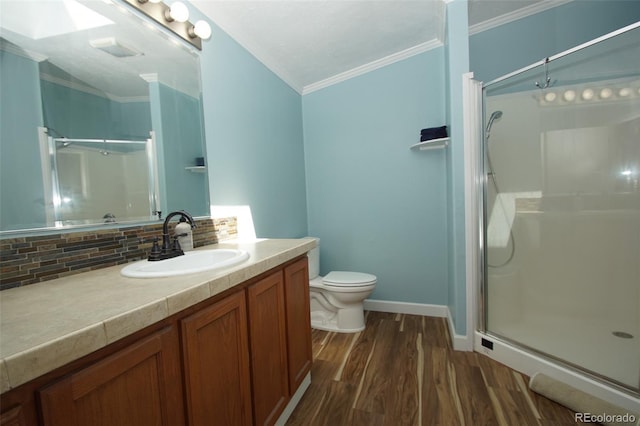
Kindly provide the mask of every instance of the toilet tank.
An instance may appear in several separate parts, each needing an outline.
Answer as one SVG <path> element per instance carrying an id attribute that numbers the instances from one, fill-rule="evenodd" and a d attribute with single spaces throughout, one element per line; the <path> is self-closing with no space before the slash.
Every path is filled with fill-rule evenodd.
<path id="1" fill-rule="evenodd" d="M 319 245 L 320 241 L 319 238 L 313 237 L 306 237 L 306 239 L 312 239 L 316 240 L 316 247 L 310 250 L 307 255 L 309 263 L 309 278 L 310 280 L 317 277 L 319 274 Z"/>

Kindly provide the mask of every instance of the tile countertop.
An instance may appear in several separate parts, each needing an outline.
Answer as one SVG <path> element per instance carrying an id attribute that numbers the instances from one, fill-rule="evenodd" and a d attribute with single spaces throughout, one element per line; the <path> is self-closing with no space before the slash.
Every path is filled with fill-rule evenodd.
<path id="1" fill-rule="evenodd" d="M 119 274 L 124 264 L 0 292 L 0 394 L 5 392 L 161 320 L 307 252 L 317 244 L 313 239 L 264 239 L 253 242 L 227 241 L 198 249 L 229 248 L 245 249 L 251 256 L 244 263 L 217 271 L 209 271 L 173 277 L 157 278 L 128 278 Z"/>

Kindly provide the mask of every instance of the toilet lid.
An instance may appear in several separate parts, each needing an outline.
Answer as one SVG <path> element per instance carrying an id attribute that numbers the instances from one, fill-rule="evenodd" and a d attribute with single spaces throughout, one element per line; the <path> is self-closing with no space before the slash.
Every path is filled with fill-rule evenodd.
<path id="1" fill-rule="evenodd" d="M 332 271 L 323 278 L 323 284 L 331 286 L 361 286 L 373 284 L 376 282 L 377 278 L 373 275 L 365 273 L 342 271 Z"/>

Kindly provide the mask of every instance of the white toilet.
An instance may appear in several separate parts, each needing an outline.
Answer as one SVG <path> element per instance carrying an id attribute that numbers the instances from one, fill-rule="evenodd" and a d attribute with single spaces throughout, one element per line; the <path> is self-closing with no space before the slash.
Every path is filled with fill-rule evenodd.
<path id="1" fill-rule="evenodd" d="M 319 276 L 319 239 L 315 239 L 318 245 L 308 253 L 309 263 L 310 304 L 312 328 L 329 331 L 349 333 L 363 330 L 365 326 L 363 307 L 363 302 L 374 290 L 377 280 L 376 276 L 364 273 L 341 271 L 332 271 L 324 277 Z"/>

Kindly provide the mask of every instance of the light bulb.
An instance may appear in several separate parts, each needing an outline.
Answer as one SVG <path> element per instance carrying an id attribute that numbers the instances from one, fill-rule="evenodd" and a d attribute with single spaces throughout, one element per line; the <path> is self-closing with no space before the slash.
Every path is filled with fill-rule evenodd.
<path id="1" fill-rule="evenodd" d="M 189 17 L 189 12 L 187 6 L 183 3 L 179 2 L 175 2 L 170 5 L 168 13 L 168 20 L 174 20 L 180 22 L 186 22 Z"/>
<path id="2" fill-rule="evenodd" d="M 612 90 L 608 88 L 605 88 L 600 91 L 600 98 L 605 99 L 607 99 L 611 97 L 612 95 Z"/>
<path id="3" fill-rule="evenodd" d="M 589 100 L 593 99 L 594 95 L 594 93 L 593 89 L 585 89 L 582 94 L 582 99 L 585 100 Z"/>
<path id="4" fill-rule="evenodd" d="M 576 97 L 576 92 L 573 90 L 568 90 L 564 92 L 563 98 L 568 102 L 574 101 Z"/>
<path id="5" fill-rule="evenodd" d="M 202 20 L 198 20 L 193 27 L 192 31 L 194 36 L 197 36 L 204 40 L 208 40 L 211 37 L 212 31 L 210 26 L 206 21 Z"/>
<path id="6" fill-rule="evenodd" d="M 632 94 L 632 90 L 629 88 L 623 88 L 618 91 L 619 96 L 624 97 L 630 96 Z"/>
<path id="7" fill-rule="evenodd" d="M 163 0 L 149 0 L 149 2 L 154 3 L 159 3 Z"/>
<path id="8" fill-rule="evenodd" d="M 556 97 L 556 94 L 553 92 L 549 92 L 545 94 L 544 98 L 547 102 L 551 102 L 555 101 Z"/>

